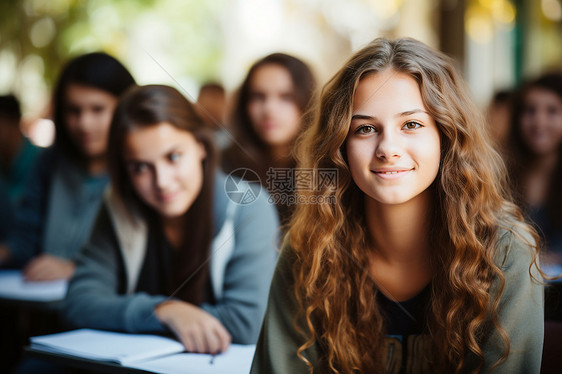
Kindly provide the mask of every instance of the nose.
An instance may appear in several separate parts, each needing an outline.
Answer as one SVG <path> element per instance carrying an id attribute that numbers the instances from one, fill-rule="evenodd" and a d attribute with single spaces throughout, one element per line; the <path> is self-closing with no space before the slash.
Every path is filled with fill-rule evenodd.
<path id="1" fill-rule="evenodd" d="M 169 186 L 170 182 L 172 178 L 172 172 L 170 168 L 163 165 L 156 165 L 154 168 L 154 183 L 155 187 L 159 190 L 166 190 Z"/>
<path id="2" fill-rule="evenodd" d="M 535 122 L 535 126 L 540 128 L 543 129 L 548 128 L 551 121 L 550 120 L 547 110 L 540 110 L 535 113 L 534 122 Z"/>
<path id="3" fill-rule="evenodd" d="M 77 122 L 80 128 L 85 131 L 91 129 L 93 121 L 93 116 L 89 111 L 83 110 L 78 114 L 77 118 Z"/>
<path id="4" fill-rule="evenodd" d="M 267 96 L 264 100 L 264 113 L 267 115 L 272 113 L 273 112 L 276 105 L 274 98 Z"/>
<path id="5" fill-rule="evenodd" d="M 402 139 L 401 139 L 400 135 L 395 133 L 391 131 L 382 131 L 377 137 L 377 146 L 376 144 L 375 154 L 377 158 L 389 160 L 394 158 L 398 158 L 402 155 L 403 149 Z"/>

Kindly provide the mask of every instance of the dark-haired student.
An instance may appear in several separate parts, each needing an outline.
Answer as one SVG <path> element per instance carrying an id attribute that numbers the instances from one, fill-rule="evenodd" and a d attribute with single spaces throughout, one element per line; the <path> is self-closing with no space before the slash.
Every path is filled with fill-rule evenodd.
<path id="1" fill-rule="evenodd" d="M 104 53 L 90 53 L 71 60 L 63 69 L 54 90 L 54 119 L 56 130 L 56 139 L 54 145 L 40 154 L 29 177 L 16 214 L 15 227 L 0 250 L 0 264 L 23 268 L 24 274 L 28 280 L 41 281 L 57 279 L 68 279 L 74 273 L 74 258 L 90 232 L 105 189 L 109 181 L 106 170 L 107 139 L 112 116 L 119 97 L 124 91 L 135 83 L 133 77 L 119 61 Z"/>
<path id="2" fill-rule="evenodd" d="M 239 205 L 229 197 L 226 176 L 217 170 L 212 135 L 191 104 L 174 88 L 154 85 L 135 88 L 125 95 L 116 110 L 111 129 L 109 144 L 110 170 L 112 187 L 105 200 L 90 239 L 77 261 L 77 269 L 69 287 L 63 315 L 73 326 L 131 332 L 173 332 L 189 351 L 215 353 L 226 350 L 230 343 L 255 343 L 264 311 L 276 255 L 275 247 L 278 225 L 275 208 L 267 202 L 267 193 L 263 189 L 254 201 Z"/>
<path id="3" fill-rule="evenodd" d="M 514 190 L 519 203 L 540 229 L 545 237 L 546 252 L 542 262 L 546 263 L 562 265 L 562 185 L 562 73 L 548 73 L 524 85 L 517 93 L 513 107 L 509 150 L 511 173 Z"/>
<path id="4" fill-rule="evenodd" d="M 12 229 L 13 221 L 13 216 L 17 203 L 24 188 L 26 179 L 40 149 L 34 146 L 28 139 L 24 137 L 20 129 L 21 113 L 20 104 L 17 98 L 13 94 L 0 96 L 0 243 L 4 240 Z"/>
<path id="5" fill-rule="evenodd" d="M 303 117 L 311 104 L 315 85 L 315 79 L 308 65 L 296 57 L 282 53 L 274 53 L 259 60 L 253 64 L 240 88 L 235 101 L 231 123 L 236 141 L 223 152 L 222 167 L 228 173 L 233 173 L 240 177 L 246 177 L 244 170 L 249 169 L 258 174 L 262 184 L 268 188 L 272 201 L 276 204 L 281 223 L 285 225 L 290 217 L 294 205 L 286 201 L 293 196 L 294 184 L 291 177 L 287 180 L 284 176 L 293 174 L 296 164 L 291 152 L 295 141 L 304 126 Z"/>

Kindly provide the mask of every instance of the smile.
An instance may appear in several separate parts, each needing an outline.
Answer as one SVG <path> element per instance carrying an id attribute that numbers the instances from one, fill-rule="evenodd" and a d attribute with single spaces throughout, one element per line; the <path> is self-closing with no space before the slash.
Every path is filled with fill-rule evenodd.
<path id="1" fill-rule="evenodd" d="M 372 174 L 373 173 L 379 177 L 385 179 L 394 179 L 399 178 L 405 175 L 411 171 L 411 169 L 405 170 L 407 169 L 401 169 L 399 170 L 372 170 Z"/>
<path id="2" fill-rule="evenodd" d="M 174 193 L 170 193 L 162 194 L 158 195 L 158 200 L 163 203 L 172 202 L 170 201 L 174 200 L 177 195 L 177 192 L 172 192 Z"/>

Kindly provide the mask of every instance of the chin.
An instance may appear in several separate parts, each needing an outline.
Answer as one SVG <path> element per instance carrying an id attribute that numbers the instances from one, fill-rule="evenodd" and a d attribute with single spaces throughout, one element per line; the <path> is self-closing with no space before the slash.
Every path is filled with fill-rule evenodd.
<path id="1" fill-rule="evenodd" d="M 167 209 L 163 209 L 165 210 L 160 210 L 159 212 L 163 217 L 168 218 L 176 218 L 182 216 L 187 211 L 182 211 Z"/>
<path id="2" fill-rule="evenodd" d="M 105 155 L 105 153 L 103 150 L 93 149 L 85 149 L 83 152 L 86 157 L 94 159 L 95 158 L 99 158 Z"/>

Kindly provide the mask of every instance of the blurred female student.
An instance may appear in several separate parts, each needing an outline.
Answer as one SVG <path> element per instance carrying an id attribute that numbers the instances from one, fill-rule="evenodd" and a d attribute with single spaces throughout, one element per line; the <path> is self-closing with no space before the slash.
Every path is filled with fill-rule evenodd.
<path id="1" fill-rule="evenodd" d="M 276 203 L 282 223 L 286 223 L 292 210 L 291 204 L 282 198 L 292 196 L 292 178 L 288 177 L 287 171 L 295 167 L 295 161 L 291 153 L 294 142 L 303 127 L 303 115 L 307 112 L 315 86 L 313 74 L 305 63 L 295 57 L 281 53 L 273 53 L 256 62 L 250 69 L 239 90 L 231 122 L 235 135 L 235 142 L 223 152 L 222 165 L 225 172 L 248 178 L 248 173 L 244 169 L 249 169 L 257 174 L 262 184 L 270 190 L 272 200 Z M 277 169 L 270 172 L 270 168 Z"/>
<path id="2" fill-rule="evenodd" d="M 155 85 L 135 88 L 126 94 L 116 109 L 109 140 L 110 171 L 112 188 L 104 202 L 90 239 L 78 259 L 76 273 L 69 286 L 64 314 L 73 326 L 132 332 L 174 332 L 188 351 L 214 353 L 225 350 L 231 342 L 248 344 L 256 342 L 267 299 L 267 294 L 276 256 L 274 248 L 278 223 L 274 207 L 267 203 L 267 192 L 261 191 L 255 201 L 241 206 L 231 201 L 225 190 L 226 176 L 216 170 L 212 136 L 192 105 L 176 89 Z"/>
<path id="3" fill-rule="evenodd" d="M 274 275 L 268 307 L 251 373 L 362 373 L 430 373 L 489 372 L 495 367 L 502 373 L 538 373 L 540 366 L 543 338 L 543 290 L 536 262 L 535 231 L 525 223 L 518 209 L 506 196 L 504 165 L 487 140 L 484 119 L 468 98 L 464 85 L 448 57 L 413 39 L 377 39 L 355 54 L 325 87 L 314 123 L 305 133 L 298 153 L 299 167 L 338 169 L 338 184 L 322 187 L 320 194 L 331 203 L 297 205 Z"/>
<path id="4" fill-rule="evenodd" d="M 521 204 L 530 217 L 538 226 L 544 235 L 547 248 L 545 262 L 562 265 L 562 104 L 562 74 L 551 73 L 543 76 L 525 85 L 520 91 L 514 106 L 510 153 L 511 157 L 511 177 Z"/>
<path id="5" fill-rule="evenodd" d="M 63 68 L 54 92 L 54 120 L 56 128 L 55 144 L 40 154 L 28 179 L 16 217 L 15 226 L 4 246 L 0 246 L 0 263 L 23 268 L 24 274 L 28 280 L 40 281 L 71 277 L 74 271 L 74 258 L 89 235 L 102 198 L 103 192 L 107 185 L 106 162 L 107 139 L 112 116 L 119 97 L 126 89 L 135 83 L 133 77 L 119 61 L 104 53 L 91 53 L 75 58 Z"/>

